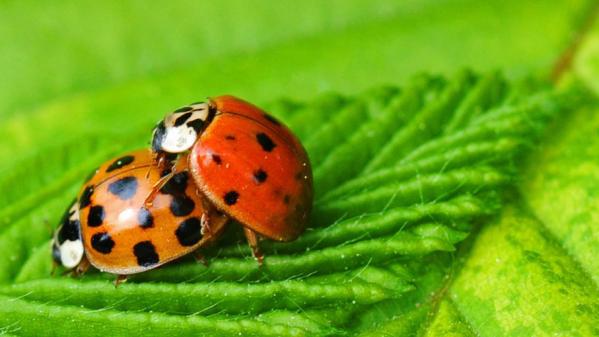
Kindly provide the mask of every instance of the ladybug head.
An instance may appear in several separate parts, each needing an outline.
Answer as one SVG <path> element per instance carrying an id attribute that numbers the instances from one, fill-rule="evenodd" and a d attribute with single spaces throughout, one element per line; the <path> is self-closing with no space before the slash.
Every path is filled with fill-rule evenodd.
<path id="1" fill-rule="evenodd" d="M 65 213 L 61 221 L 60 227 L 55 231 L 52 244 L 52 259 L 58 264 L 68 269 L 73 269 L 82 261 L 84 250 L 83 244 L 80 235 L 79 206 L 78 202 L 75 201 Z"/>
<path id="2" fill-rule="evenodd" d="M 153 132 L 152 149 L 153 153 L 170 153 L 175 154 L 184 152 L 190 149 L 196 141 L 204 127 L 214 114 L 213 108 L 206 103 L 195 103 L 176 110 L 166 116 L 163 120 L 158 123 Z"/>

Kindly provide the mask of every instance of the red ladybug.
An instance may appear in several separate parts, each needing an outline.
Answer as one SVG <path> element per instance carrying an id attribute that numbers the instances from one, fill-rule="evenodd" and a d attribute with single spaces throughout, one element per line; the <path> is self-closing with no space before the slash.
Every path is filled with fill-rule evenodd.
<path id="1" fill-rule="evenodd" d="M 311 166 L 306 152 L 297 138 L 286 126 L 256 106 L 232 96 L 221 96 L 180 108 L 167 116 L 154 128 L 152 146 L 157 166 L 172 169 L 171 175 L 176 173 L 176 167 L 169 161 L 183 153 L 189 153 L 187 165 L 199 190 L 219 210 L 241 224 L 256 257 L 260 259 L 256 234 L 279 241 L 291 241 L 298 237 L 304 230 L 310 214 L 313 195 Z M 147 198 L 151 204 L 153 194 Z M 169 180 L 167 175 L 162 182 Z"/>

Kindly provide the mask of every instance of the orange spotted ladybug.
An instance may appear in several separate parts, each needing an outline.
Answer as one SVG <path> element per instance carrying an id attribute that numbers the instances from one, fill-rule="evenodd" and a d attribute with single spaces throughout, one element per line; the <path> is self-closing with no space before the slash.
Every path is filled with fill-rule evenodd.
<path id="1" fill-rule="evenodd" d="M 232 96 L 221 96 L 181 108 L 167 115 L 154 129 L 151 145 L 157 167 L 171 169 L 170 175 L 177 174 L 178 162 L 186 160 L 194 182 L 205 197 L 220 211 L 241 224 L 255 256 L 261 261 L 261 256 L 257 248 L 257 234 L 277 241 L 292 241 L 304 231 L 311 211 L 313 192 L 311 166 L 306 152 L 296 136 L 283 124 L 256 106 Z M 151 203 L 160 183 L 147 200 Z M 168 181 L 168 175 L 162 182 Z"/>
<path id="2" fill-rule="evenodd" d="M 139 150 L 109 161 L 100 166 L 93 175 L 83 186 L 76 201 L 67 211 L 59 228 L 54 235 L 52 255 L 55 261 L 68 269 L 75 269 L 77 273 L 84 272 L 90 264 L 100 270 L 122 276 L 141 272 L 154 268 L 192 252 L 217 238 L 229 218 L 218 212 L 198 192 L 184 160 L 176 168 L 178 172 L 164 184 L 154 199 L 151 207 L 146 207 L 144 201 L 163 174 L 154 163 L 152 153 L 147 150 Z"/>

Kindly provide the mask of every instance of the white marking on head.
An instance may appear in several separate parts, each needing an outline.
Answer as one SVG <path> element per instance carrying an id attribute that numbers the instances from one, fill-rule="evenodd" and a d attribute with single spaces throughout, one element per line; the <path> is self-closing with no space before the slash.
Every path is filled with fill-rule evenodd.
<path id="1" fill-rule="evenodd" d="M 80 263 L 84 253 L 84 248 L 81 240 L 69 241 L 71 240 L 67 240 L 62 243 L 59 247 L 60 255 L 62 264 L 65 268 L 72 269 L 76 267 Z"/>
<path id="2" fill-rule="evenodd" d="M 184 125 L 179 127 L 167 127 L 166 129 L 164 138 L 161 144 L 162 150 L 166 152 L 173 153 L 180 153 L 185 151 L 192 147 L 197 138 L 197 133 L 191 128 Z"/>

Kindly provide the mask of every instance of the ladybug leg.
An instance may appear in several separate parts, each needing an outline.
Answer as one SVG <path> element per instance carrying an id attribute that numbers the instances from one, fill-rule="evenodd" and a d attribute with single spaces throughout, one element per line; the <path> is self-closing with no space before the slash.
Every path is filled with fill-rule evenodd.
<path id="1" fill-rule="evenodd" d="M 210 225 L 216 210 L 212 204 L 202 197 L 202 202 L 204 211 L 201 218 L 201 234 L 206 237 L 206 238 L 202 246 L 212 243 L 217 237 L 217 233 L 213 231 Z M 193 254 L 196 261 L 203 264 L 204 266 L 208 266 L 208 262 L 204 255 L 200 251 L 198 248 Z M 195 193 L 199 196 L 202 196 L 197 189 Z"/>
<path id="2" fill-rule="evenodd" d="M 170 159 L 169 161 L 169 156 L 164 152 L 160 152 L 154 155 L 154 163 L 161 172 L 167 169 L 171 169 L 175 166 L 176 162 L 174 164 Z"/>
<path id="3" fill-rule="evenodd" d="M 80 262 L 74 269 L 68 270 L 62 273 L 63 277 L 65 275 L 69 275 L 73 277 L 78 277 L 86 273 L 89 269 L 91 265 L 85 256 L 84 255 Z"/>
<path id="4" fill-rule="evenodd" d="M 87 272 L 89 269 L 91 265 L 87 258 L 84 255 L 81 261 L 75 268 L 72 273 L 76 276 L 80 276 Z"/>
<path id="5" fill-rule="evenodd" d="M 52 262 L 52 267 L 50 273 L 51 276 L 54 276 L 56 271 L 58 267 L 58 263 L 55 261 Z"/>
<path id="6" fill-rule="evenodd" d="M 204 255 L 198 250 L 196 250 L 193 254 L 193 256 L 196 261 L 197 262 L 202 264 L 207 267 L 208 265 L 208 261 Z"/>
<path id="7" fill-rule="evenodd" d="M 215 214 L 216 210 L 212 204 L 205 198 L 202 198 L 202 204 L 204 211 L 201 218 L 201 231 L 202 235 L 207 235 L 211 237 L 215 234 L 214 233 L 210 225 L 214 214 Z M 195 192 L 200 195 L 198 191 Z"/>
<path id="8" fill-rule="evenodd" d="M 250 229 L 246 227 L 244 227 L 244 233 L 248 242 L 248 243 L 252 250 L 254 258 L 256 259 L 260 267 L 261 266 L 263 265 L 263 259 L 264 257 L 258 246 L 258 238 L 256 232 L 255 232 Z"/>
<path id="9" fill-rule="evenodd" d="M 203 238 L 199 248 L 194 251 L 193 255 L 197 262 L 204 264 L 202 265 L 208 266 L 208 262 L 204 255 L 199 251 L 204 247 L 213 244 L 223 231 L 229 219 L 228 217 L 221 213 L 206 199 L 202 196 L 200 192 L 196 190 L 197 195 L 201 197 L 204 210 L 201 219 L 201 231 Z M 214 227 L 210 225 L 214 223 Z"/>
<path id="10" fill-rule="evenodd" d="M 146 208 L 148 208 L 152 207 L 153 201 L 158 193 L 175 174 L 178 173 L 175 167 L 176 166 L 173 166 L 170 172 L 164 176 L 162 177 L 153 185 L 152 190 L 146 198 L 144 202 Z"/>
<path id="11" fill-rule="evenodd" d="M 166 175 L 162 176 L 154 185 L 151 192 L 146 198 L 144 202 L 146 208 L 152 207 L 153 200 L 159 192 L 162 187 L 177 173 L 178 173 L 177 169 L 178 161 L 182 158 L 178 156 L 173 159 L 169 157 L 166 153 L 158 153 L 154 159 L 154 163 L 160 172 L 170 171 Z M 147 175 L 148 178 L 151 170 L 149 168 Z"/>
<path id="12" fill-rule="evenodd" d="M 119 285 L 127 281 L 128 277 L 127 275 L 117 275 L 117 276 L 113 283 L 114 283 L 115 288 L 118 288 Z"/>

